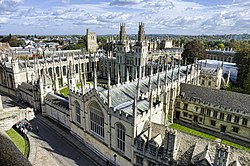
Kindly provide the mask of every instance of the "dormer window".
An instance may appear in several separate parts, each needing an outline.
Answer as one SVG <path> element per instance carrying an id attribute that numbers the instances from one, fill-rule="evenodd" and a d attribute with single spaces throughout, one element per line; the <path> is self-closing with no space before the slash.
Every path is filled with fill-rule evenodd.
<path id="1" fill-rule="evenodd" d="M 150 145 L 149 148 L 149 154 L 153 156 L 156 156 L 156 152 L 157 148 L 153 145 Z"/>
<path id="2" fill-rule="evenodd" d="M 141 151 L 143 151 L 143 147 L 144 143 L 142 140 L 137 140 L 137 149 Z"/>

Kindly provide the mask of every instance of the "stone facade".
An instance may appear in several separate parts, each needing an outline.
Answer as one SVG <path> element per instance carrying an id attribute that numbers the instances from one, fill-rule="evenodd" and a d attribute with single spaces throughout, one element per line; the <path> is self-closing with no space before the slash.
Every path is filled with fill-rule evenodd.
<path id="1" fill-rule="evenodd" d="M 249 129 L 250 125 L 249 120 L 249 112 L 248 108 L 250 97 L 249 95 L 240 94 L 232 92 L 225 91 L 190 85 L 181 84 L 180 95 L 177 97 L 175 105 L 175 119 L 186 123 L 192 124 L 201 128 L 207 129 L 213 131 L 217 133 L 221 133 L 225 136 L 236 138 L 249 142 L 249 139 L 248 139 L 250 131 Z"/>

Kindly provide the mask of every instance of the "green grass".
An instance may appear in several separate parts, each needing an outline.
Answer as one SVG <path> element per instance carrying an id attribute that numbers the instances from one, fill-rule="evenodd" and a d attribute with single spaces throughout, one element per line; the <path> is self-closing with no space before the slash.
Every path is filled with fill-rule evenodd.
<path id="1" fill-rule="evenodd" d="M 68 87 L 66 87 L 62 89 L 58 92 L 61 94 L 65 96 L 68 96 Z"/>
<path id="2" fill-rule="evenodd" d="M 228 145 L 232 147 L 239 148 L 237 149 L 242 149 L 247 151 L 250 152 L 250 148 L 248 148 L 238 144 L 225 140 L 222 140 L 222 143 L 226 145 Z"/>
<path id="3" fill-rule="evenodd" d="M 61 94 L 67 97 L 68 95 L 68 86 L 66 86 L 66 87 L 61 89 L 59 92 Z M 78 89 L 79 88 L 81 87 L 81 83 L 79 83 L 76 85 Z M 87 84 L 88 87 L 90 84 L 90 82 L 85 83 Z"/>
<path id="4" fill-rule="evenodd" d="M 209 140 L 213 140 L 213 141 L 217 138 L 213 136 L 202 132 L 200 132 L 196 130 L 183 126 L 179 124 L 173 123 L 175 124 L 171 124 L 170 127 L 171 128 L 173 128 L 177 130 L 183 131 L 183 132 L 198 136 L 204 138 L 208 139 Z"/>
<path id="5" fill-rule="evenodd" d="M 28 145 L 29 147 L 28 141 L 23 138 L 19 133 L 12 128 L 7 131 L 6 132 L 8 135 L 12 140 L 17 147 L 26 158 L 28 157 Z"/>
<path id="6" fill-rule="evenodd" d="M 174 123 L 169 126 L 169 127 L 186 133 L 197 136 L 210 140 L 215 141 L 216 137 L 199 131 L 195 130 L 179 124 Z M 250 152 L 250 148 L 248 148 L 238 144 L 225 140 L 223 140 L 220 142 L 226 145 L 240 149 L 245 150 L 249 152 Z"/>

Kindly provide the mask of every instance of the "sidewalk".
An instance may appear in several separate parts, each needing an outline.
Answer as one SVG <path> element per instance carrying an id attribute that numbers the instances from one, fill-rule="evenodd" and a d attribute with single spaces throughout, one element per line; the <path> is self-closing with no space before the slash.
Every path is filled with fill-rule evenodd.
<path id="1" fill-rule="evenodd" d="M 81 142 L 78 139 L 71 135 L 67 129 L 65 129 L 57 124 L 57 123 L 44 117 L 40 115 L 36 115 L 37 120 L 38 120 L 42 123 L 50 128 L 54 131 L 56 132 L 56 134 L 60 135 L 60 136 L 65 138 L 66 140 L 72 144 L 77 148 L 83 152 L 86 156 L 94 161 L 98 165 L 105 166 L 107 162 L 93 152 Z"/>

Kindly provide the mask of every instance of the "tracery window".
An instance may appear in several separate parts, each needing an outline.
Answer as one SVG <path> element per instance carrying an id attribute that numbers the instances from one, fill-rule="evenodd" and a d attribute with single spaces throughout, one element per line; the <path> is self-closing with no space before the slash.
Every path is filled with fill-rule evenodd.
<path id="1" fill-rule="evenodd" d="M 95 134 L 103 138 L 104 138 L 104 116 L 101 110 L 101 109 L 96 102 L 94 102 L 89 106 L 90 112 L 90 130 Z"/>
<path id="2" fill-rule="evenodd" d="M 122 151 L 124 152 L 125 150 L 125 132 L 126 134 L 125 128 L 122 124 L 118 123 L 116 126 L 117 141 L 117 148 Z"/>
<path id="3" fill-rule="evenodd" d="M 79 123 L 81 123 L 81 114 L 80 105 L 76 100 L 75 105 L 76 117 L 76 121 Z"/>

